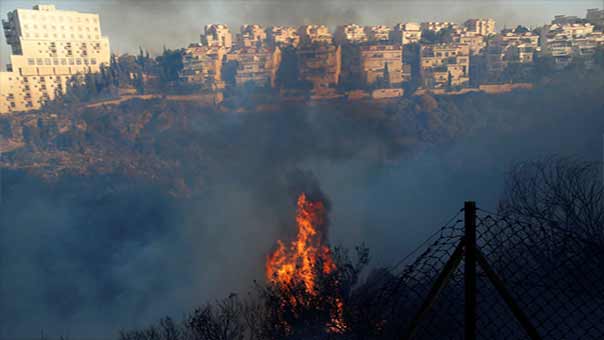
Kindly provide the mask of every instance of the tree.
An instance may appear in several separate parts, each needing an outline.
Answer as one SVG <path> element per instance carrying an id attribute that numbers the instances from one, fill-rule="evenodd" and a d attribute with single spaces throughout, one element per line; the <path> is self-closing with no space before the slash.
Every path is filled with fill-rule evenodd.
<path id="1" fill-rule="evenodd" d="M 390 79 L 388 62 L 386 62 L 384 67 L 383 78 L 384 84 L 385 86 L 383 87 L 390 87 L 391 84 Z"/>
<path id="2" fill-rule="evenodd" d="M 519 25 L 514 29 L 514 33 L 521 34 L 527 33 L 531 31 L 530 30 L 524 26 L 520 25 Z"/>
<path id="3" fill-rule="evenodd" d="M 604 188 L 601 180 L 600 166 L 593 163 L 567 158 L 554 158 L 517 164 L 506 176 L 504 194 L 499 206 L 499 214 L 524 221 L 536 226 L 547 226 L 571 230 L 588 239 L 604 245 Z"/>
<path id="4" fill-rule="evenodd" d="M 169 50 L 164 47 L 163 54 L 155 59 L 158 62 L 160 71 L 160 80 L 162 85 L 166 85 L 168 83 L 177 81 L 181 72 L 183 68 L 183 50 Z"/>

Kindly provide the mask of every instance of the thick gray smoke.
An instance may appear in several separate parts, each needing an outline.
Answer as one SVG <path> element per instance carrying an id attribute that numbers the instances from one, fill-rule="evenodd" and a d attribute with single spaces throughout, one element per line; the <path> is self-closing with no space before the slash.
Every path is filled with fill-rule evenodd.
<path id="1" fill-rule="evenodd" d="M 240 25 L 246 23 L 258 23 L 264 25 L 298 25 L 308 23 L 320 23 L 334 27 L 341 24 L 356 23 L 363 25 L 381 24 L 392 25 L 408 21 L 452 21 L 461 23 L 471 17 L 492 17 L 497 20 L 498 28 L 513 27 L 519 24 L 536 27 L 549 22 L 557 14 L 585 16 L 586 9 L 603 6 L 600 0 L 553 1 L 549 0 L 432 0 L 428 1 L 412 0 L 352 0 L 310 0 L 306 1 L 292 0 L 199 1 L 187 0 L 95 0 L 88 1 L 58 0 L 53 2 L 58 8 L 100 13 L 103 34 L 109 36 L 113 51 L 126 52 L 137 52 L 140 45 L 154 54 L 161 53 L 162 47 L 179 48 L 197 42 L 205 24 L 214 23 L 228 23 L 236 33 Z M 31 8 L 37 1 L 15 0 L 2 0 L 0 4 L 0 14 L 4 19 L 7 12 L 17 8 Z M 0 47 L 0 62 L 7 63 L 8 49 L 3 38 Z"/>
<path id="2" fill-rule="evenodd" d="M 495 210 L 505 171 L 513 162 L 540 158 L 553 153 L 598 160 L 601 153 L 602 99 L 592 93 L 581 100 L 562 100 L 557 93 L 540 90 L 527 94 L 519 94 L 491 103 L 483 96 L 469 96 L 458 105 L 481 102 L 484 126 L 465 116 L 469 132 L 447 144 L 419 144 L 391 155 L 389 149 L 393 140 L 388 129 L 372 129 L 371 122 L 341 111 L 339 106 L 309 106 L 301 111 L 209 115 L 190 122 L 196 132 L 183 139 L 177 135 L 156 140 L 157 146 L 178 153 L 195 143 L 200 143 L 207 158 L 199 160 L 194 152 L 183 156 L 192 177 L 202 179 L 201 191 L 189 199 L 173 199 L 159 188 L 125 178 L 106 176 L 71 177 L 49 184 L 23 173 L 3 172 L 0 223 L 0 285 L 2 339 L 37 338 L 42 329 L 48 334 L 90 339 L 114 336 L 119 329 L 143 326 L 168 314 L 176 319 L 199 304 L 234 293 L 246 294 L 255 279 L 262 281 L 265 257 L 274 248 L 276 240 L 292 236 L 296 194 L 318 186 L 331 202 L 330 241 L 349 247 L 364 242 L 370 249 L 374 265 L 395 263 L 460 209 L 464 200 L 475 199 L 480 207 Z M 406 128 L 393 115 L 389 128 Z M 370 105 L 364 115 L 373 115 Z M 170 141 L 183 144 L 166 145 Z"/>

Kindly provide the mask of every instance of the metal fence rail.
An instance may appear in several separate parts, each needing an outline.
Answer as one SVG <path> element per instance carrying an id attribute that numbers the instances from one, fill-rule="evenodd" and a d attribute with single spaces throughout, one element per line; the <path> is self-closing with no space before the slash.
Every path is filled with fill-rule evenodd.
<path id="1" fill-rule="evenodd" d="M 387 280 L 373 303 L 400 319 L 390 322 L 395 327 L 385 332 L 405 339 L 604 339 L 604 248 L 554 224 L 550 226 L 535 226 L 478 209 L 473 202 L 466 202 L 463 221 L 457 220 L 441 228 L 415 261 L 401 269 L 393 269 L 393 279 Z"/>

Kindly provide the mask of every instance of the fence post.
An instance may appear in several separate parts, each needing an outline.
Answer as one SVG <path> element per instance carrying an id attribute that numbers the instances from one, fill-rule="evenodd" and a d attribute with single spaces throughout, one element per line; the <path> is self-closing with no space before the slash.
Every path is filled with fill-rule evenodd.
<path id="1" fill-rule="evenodd" d="M 476 289 L 476 203 L 472 201 L 466 201 L 464 204 L 464 227 L 465 249 L 464 278 L 464 340 L 472 340 L 476 339 L 476 325 L 477 317 L 476 298 L 477 294 Z"/>

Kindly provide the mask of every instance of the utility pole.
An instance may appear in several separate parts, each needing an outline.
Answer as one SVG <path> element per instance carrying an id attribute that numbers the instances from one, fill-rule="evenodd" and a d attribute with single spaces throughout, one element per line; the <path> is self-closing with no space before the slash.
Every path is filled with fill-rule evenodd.
<path id="1" fill-rule="evenodd" d="M 476 281 L 476 203 L 473 201 L 466 201 L 464 205 L 464 225 L 465 251 L 464 274 L 464 340 L 476 340 L 477 302 Z"/>

